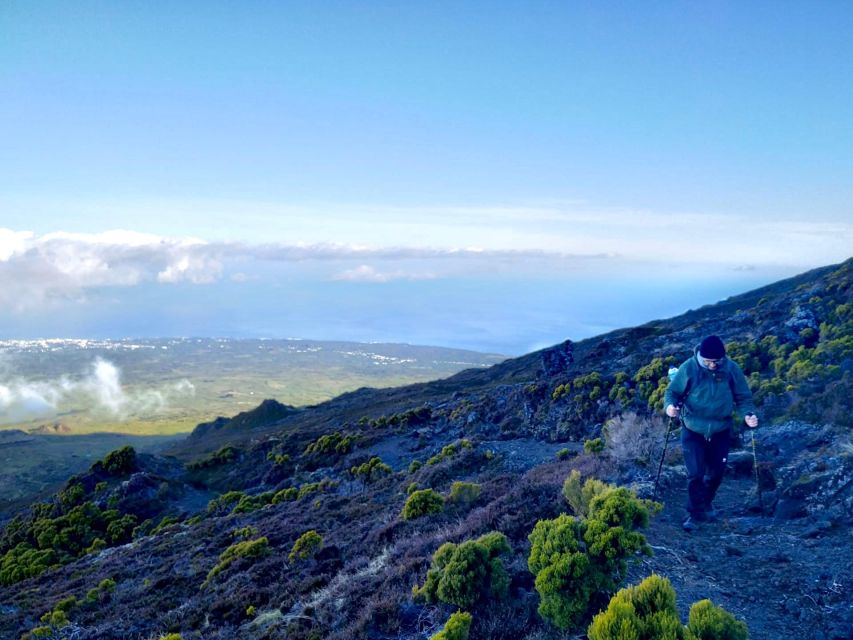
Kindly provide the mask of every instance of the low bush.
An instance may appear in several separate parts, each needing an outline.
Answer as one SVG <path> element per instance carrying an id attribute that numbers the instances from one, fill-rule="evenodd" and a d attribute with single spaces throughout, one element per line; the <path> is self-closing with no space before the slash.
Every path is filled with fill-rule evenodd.
<path id="1" fill-rule="evenodd" d="M 468 640 L 470 627 L 472 622 L 472 617 L 470 613 L 458 611 L 450 616 L 443 629 L 431 637 L 430 640 Z"/>
<path id="2" fill-rule="evenodd" d="M 462 439 L 455 443 L 447 445 L 441 449 L 439 453 L 427 460 L 427 465 L 434 465 L 444 460 L 451 458 L 459 453 L 464 449 L 473 449 L 473 444 L 470 440 Z"/>
<path id="3" fill-rule="evenodd" d="M 226 464 L 235 460 L 239 454 L 239 450 L 231 445 L 226 445 L 215 452 L 203 458 L 191 462 L 186 465 L 186 469 L 196 471 Z"/>
<path id="4" fill-rule="evenodd" d="M 611 598 L 607 609 L 595 616 L 587 631 L 589 640 L 620 640 L 626 638 L 637 640 L 656 640 L 662 638 L 677 640 L 747 640 L 748 634 L 746 625 L 724 610 L 712 604 L 710 600 L 703 600 L 691 606 L 687 628 L 681 624 L 676 606 L 676 594 L 669 581 L 659 575 L 651 575 L 638 585 L 622 589 Z"/>
<path id="5" fill-rule="evenodd" d="M 335 454 L 342 455 L 351 452 L 357 441 L 357 436 L 336 432 L 320 437 L 308 444 L 304 452 L 306 455 L 317 454 L 322 455 Z"/>
<path id="6" fill-rule="evenodd" d="M 745 623 L 736 619 L 731 613 L 715 605 L 710 600 L 706 599 L 697 602 L 692 605 L 688 616 L 688 631 L 698 640 L 748 640 L 748 629 Z"/>
<path id="7" fill-rule="evenodd" d="M 443 497 L 432 489 L 415 490 L 410 496 L 409 496 L 404 505 L 401 516 L 404 520 L 409 520 L 418 518 L 443 511 L 444 505 L 444 501 Z"/>
<path id="8" fill-rule="evenodd" d="M 392 468 L 386 464 L 378 457 L 372 457 L 369 461 L 365 462 L 360 465 L 351 467 L 350 474 L 355 478 L 362 481 L 365 486 L 379 479 L 392 473 Z"/>
<path id="9" fill-rule="evenodd" d="M 469 482 L 457 481 L 452 483 L 448 497 L 448 501 L 456 503 L 469 503 L 478 499 L 481 492 L 481 485 Z"/>
<path id="10" fill-rule="evenodd" d="M 528 567 L 535 576 L 535 587 L 540 596 L 539 614 L 564 630 L 574 627 L 587 615 L 590 604 L 596 597 L 612 592 L 622 581 L 628 562 L 639 552 L 652 553 L 643 535 L 633 530 L 648 524 L 649 504 L 636 498 L 632 493 L 623 488 L 608 487 L 606 491 L 590 498 L 587 518 L 578 518 L 564 514 L 552 520 L 539 520 L 529 536 L 531 544 Z"/>
<path id="11" fill-rule="evenodd" d="M 594 455 L 602 453 L 604 450 L 604 441 L 600 438 L 584 440 L 584 449 L 585 453 Z"/>
<path id="12" fill-rule="evenodd" d="M 136 470 L 136 453 L 134 448 L 130 446 L 125 446 L 107 454 L 100 464 L 103 471 L 112 476 L 120 476 L 127 475 Z M 93 468 L 99 464 L 96 462 Z"/>
<path id="13" fill-rule="evenodd" d="M 469 540 L 459 544 L 447 543 L 441 545 L 432 558 L 432 563 L 423 587 L 413 589 L 413 596 L 429 603 L 443 602 L 461 607 L 470 608 L 491 598 L 502 598 L 507 595 L 510 579 L 499 556 L 512 553 L 506 536 L 499 532 L 492 532 L 474 540 Z"/>
<path id="14" fill-rule="evenodd" d="M 324 542 L 322 536 L 313 529 L 302 534 L 295 542 L 289 554 L 288 559 L 291 563 L 307 560 L 315 555 L 322 547 Z"/>
<path id="15" fill-rule="evenodd" d="M 595 478 L 589 478 L 581 485 L 581 473 L 577 470 L 573 470 L 563 484 L 562 492 L 563 496 L 576 515 L 583 517 L 587 517 L 589 513 L 590 504 L 593 498 L 604 493 L 613 487 Z"/>
<path id="16" fill-rule="evenodd" d="M 265 536 L 254 540 L 247 540 L 238 542 L 226 548 L 219 557 L 219 562 L 208 573 L 206 579 L 202 585 L 202 588 L 206 587 L 217 575 L 228 568 L 232 563 L 240 558 L 248 558 L 255 559 L 263 557 L 270 553 L 268 540 Z"/>
<path id="17" fill-rule="evenodd" d="M 242 491 L 229 491 L 209 501 L 207 508 L 207 513 L 214 515 L 224 515 L 231 512 L 234 507 L 245 495 Z"/>
<path id="18" fill-rule="evenodd" d="M 272 491 L 250 496 L 246 495 L 242 496 L 230 513 L 238 514 L 241 513 L 250 513 L 258 510 L 269 504 L 271 504 L 276 493 Z"/>
<path id="19" fill-rule="evenodd" d="M 278 504 L 282 502 L 290 501 L 294 501 L 298 498 L 299 494 L 299 489 L 295 487 L 291 487 L 277 492 L 272 499 L 272 504 Z"/>

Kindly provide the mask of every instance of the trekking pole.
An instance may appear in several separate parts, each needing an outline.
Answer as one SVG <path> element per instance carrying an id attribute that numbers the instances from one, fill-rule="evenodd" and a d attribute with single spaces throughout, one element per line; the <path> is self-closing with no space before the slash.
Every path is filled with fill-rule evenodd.
<path id="1" fill-rule="evenodd" d="M 759 501 L 759 505 L 762 517 L 764 516 L 763 498 L 758 468 L 754 432 L 754 428 L 750 428 L 751 434 L 751 440 L 753 459 L 753 466 L 757 492 Z M 747 414 L 747 416 L 754 414 Z"/>
<path id="2" fill-rule="evenodd" d="M 669 440 L 670 435 L 677 418 L 670 417 L 668 424 L 663 451 L 660 460 L 655 482 L 652 501 L 655 501 L 657 493 L 659 480 Z M 679 418 L 680 416 L 680 403 L 677 408 L 679 409 Z"/>

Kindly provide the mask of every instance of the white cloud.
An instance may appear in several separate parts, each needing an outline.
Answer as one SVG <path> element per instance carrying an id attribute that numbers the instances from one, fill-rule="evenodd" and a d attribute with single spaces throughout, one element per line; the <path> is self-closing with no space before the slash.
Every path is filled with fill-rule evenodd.
<path id="1" fill-rule="evenodd" d="M 160 413 L 167 409 L 170 400 L 175 397 L 194 395 L 195 387 L 187 379 L 156 389 L 127 392 L 121 383 L 121 372 L 114 364 L 99 357 L 93 361 L 85 375 L 75 378 L 64 376 L 54 380 L 36 381 L 19 378 L 8 378 L 0 381 L 0 423 L 9 424 L 34 419 L 47 419 L 55 417 L 59 412 L 72 406 L 78 410 L 82 405 L 87 411 L 106 413 L 115 419 L 124 419 L 133 414 L 151 415 Z"/>
<path id="2" fill-rule="evenodd" d="M 348 269 L 333 275 L 332 280 L 356 282 L 384 283 L 394 280 L 430 280 L 439 277 L 433 273 L 408 273 L 403 271 L 381 272 L 374 268 L 368 265 L 361 265 L 353 269 Z"/>
<path id="3" fill-rule="evenodd" d="M 235 242 L 205 242 L 196 238 L 172 238 L 121 230 L 92 234 L 55 232 L 39 236 L 32 233 L 0 229 L 0 279 L 5 284 L 0 290 L 0 303 L 8 309 L 22 311 L 85 298 L 86 290 L 105 287 L 130 287 L 149 282 L 164 284 L 186 283 L 203 284 L 219 281 L 225 274 L 227 264 L 244 265 L 259 261 L 297 263 L 354 261 L 357 265 L 329 277 L 354 281 L 386 281 L 400 279 L 418 280 L 437 277 L 432 271 L 416 272 L 396 266 L 371 272 L 372 267 L 357 266 L 366 259 L 387 261 L 428 260 L 433 261 L 570 259 L 584 261 L 603 257 L 548 254 L 539 250 L 487 250 L 476 248 L 387 247 L 333 243 L 303 244 L 265 244 L 257 245 Z M 231 281 L 249 281 L 253 277 L 241 270 L 231 275 Z"/>

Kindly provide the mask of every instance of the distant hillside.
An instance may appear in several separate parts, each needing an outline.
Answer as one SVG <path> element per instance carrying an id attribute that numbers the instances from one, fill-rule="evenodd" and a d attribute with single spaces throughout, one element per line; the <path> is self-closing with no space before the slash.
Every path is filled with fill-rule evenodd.
<path id="1" fill-rule="evenodd" d="M 445 377 L 466 368 L 486 367 L 503 360 L 504 356 L 448 348 L 397 344 L 370 344 L 329 341 L 184 338 L 163 339 L 85 340 L 69 339 L 0 341 L 0 352 L 5 366 L 0 372 L 0 383 L 10 391 L 0 401 L 0 428 L 47 429 L 60 420 L 66 433 L 121 432 L 137 435 L 170 434 L 191 431 L 195 424 L 255 407 L 261 399 L 271 397 L 296 407 L 318 403 L 362 386 L 388 387 Z M 97 369 L 98 361 L 108 364 Z"/>
<path id="2" fill-rule="evenodd" d="M 605 610 L 617 589 L 657 573 L 675 588 L 667 620 L 674 637 L 687 637 L 688 609 L 707 598 L 690 617 L 693 637 L 718 637 L 697 629 L 709 622 L 733 632 L 745 621 L 751 640 L 848 639 L 853 613 L 845 585 L 853 584 L 853 443 L 853 259 L 674 317 L 542 350 L 483 369 L 467 369 L 445 379 L 385 389 L 360 388 L 319 404 L 295 409 L 272 399 L 247 412 L 203 424 L 161 458 L 117 451 L 67 483 L 51 502 L 37 504 L 2 530 L 0 541 L 0 634 L 15 638 L 40 626 L 57 638 L 159 638 L 178 632 L 183 640 L 239 638 L 418 640 L 436 637 L 442 627 L 468 628 L 471 640 L 548 640 L 583 636 L 595 615 Z M 762 421 L 758 431 L 735 434 L 727 478 L 715 504 L 721 519 L 687 535 L 680 529 L 685 479 L 678 443 L 666 443 L 660 409 L 667 368 L 686 359 L 704 335 L 719 334 L 749 379 Z M 659 508 L 650 503 L 660 460 Z M 608 616 L 641 614 L 622 606 Z M 670 600 L 663 595 L 648 599 L 652 608 Z"/>

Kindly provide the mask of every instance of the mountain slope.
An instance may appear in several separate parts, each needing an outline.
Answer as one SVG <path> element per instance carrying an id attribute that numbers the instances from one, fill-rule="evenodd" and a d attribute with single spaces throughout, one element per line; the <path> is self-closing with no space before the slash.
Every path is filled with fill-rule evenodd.
<path id="1" fill-rule="evenodd" d="M 663 510 L 644 531 L 656 554 L 631 567 L 625 578 L 635 583 L 654 570 L 674 583 L 683 620 L 690 603 L 709 596 L 749 624 L 751 638 L 845 638 L 853 619 L 845 588 L 851 583 L 850 526 L 853 521 L 853 447 L 850 443 L 853 356 L 852 259 L 684 314 L 575 343 L 568 342 L 481 370 L 468 370 L 444 380 L 391 389 L 362 389 L 297 412 L 271 402 L 241 418 L 201 427 L 171 453 L 189 464 L 185 471 L 176 461 L 138 457 L 133 466 L 105 464 L 72 481 L 57 500 L 8 526 L 0 538 L 7 586 L 0 588 L 0 634 L 13 638 L 38 625 L 38 618 L 72 594 L 79 600 L 67 610 L 68 626 L 52 625 L 55 638 L 157 638 L 167 632 L 180 632 L 184 638 L 426 638 L 439 629 L 454 607 L 412 601 L 412 585 L 423 585 L 432 554 L 445 542 L 461 542 L 495 530 L 504 533 L 513 551 L 505 558 L 509 598 L 476 603 L 471 638 L 565 638 L 536 613 L 539 598 L 527 562 L 533 525 L 571 510 L 561 496 L 562 483 L 573 469 L 651 497 L 665 427 L 653 411 L 666 380 L 666 367 L 687 357 L 704 334 L 719 333 L 750 378 L 764 420 L 756 435 L 757 468 L 748 439 L 730 458 L 731 471 L 718 500 L 723 520 L 689 537 L 679 529 L 684 480 L 677 445 L 671 444 L 661 479 Z M 90 539 L 102 531 L 93 519 L 90 533 L 77 531 L 89 553 L 56 539 L 58 567 L 23 581 L 12 581 L 8 569 L 32 548 L 27 560 L 34 563 L 41 532 L 64 527 L 71 511 L 91 504 L 117 511 L 101 520 L 135 519 L 101 549 Z M 412 520 L 400 516 L 410 490 L 428 488 L 446 497 L 442 511 Z M 323 542 L 303 559 L 291 553 L 301 536 L 316 530 Z M 474 487 L 451 488 L 454 482 L 477 483 Z M 603 451 L 588 443 L 602 436 Z M 375 456 L 390 468 L 368 464 Z M 205 510 L 198 505 L 220 493 Z"/>

